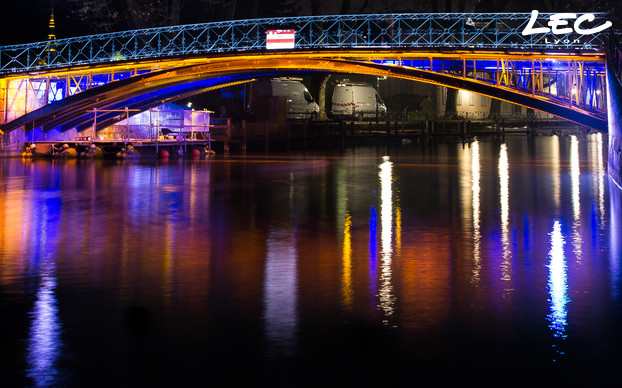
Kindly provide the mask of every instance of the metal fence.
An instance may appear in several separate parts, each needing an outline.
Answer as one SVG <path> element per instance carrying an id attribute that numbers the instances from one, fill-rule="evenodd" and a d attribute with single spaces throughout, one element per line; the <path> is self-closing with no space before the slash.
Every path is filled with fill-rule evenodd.
<path id="1" fill-rule="evenodd" d="M 532 18 L 532 13 L 413 13 L 409 14 L 372 14 L 313 16 L 254 19 L 163 27 L 119 32 L 0 47 L 0 74 L 4 74 L 119 61 L 132 61 L 153 58 L 168 58 L 246 52 L 266 51 L 266 35 L 268 30 L 292 29 L 296 32 L 294 50 L 317 49 L 336 49 L 345 50 L 368 49 L 443 49 L 464 48 L 468 49 L 565 50 L 604 50 L 607 43 L 607 31 L 590 34 L 579 34 L 573 27 L 573 19 L 568 19 L 568 32 L 563 34 L 548 32 L 526 35 L 522 34 Z M 542 13 L 533 22 L 533 28 L 551 29 L 546 24 L 554 14 Z M 583 29 L 594 28 L 606 22 L 607 14 L 595 12 L 593 21 L 586 23 Z"/>

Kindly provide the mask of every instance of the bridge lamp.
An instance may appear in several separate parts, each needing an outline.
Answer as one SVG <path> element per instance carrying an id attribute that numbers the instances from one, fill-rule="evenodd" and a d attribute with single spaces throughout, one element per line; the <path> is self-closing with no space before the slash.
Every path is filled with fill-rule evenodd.
<path id="1" fill-rule="evenodd" d="M 192 102 L 188 102 L 187 105 L 188 108 L 192 108 L 193 105 Z"/>

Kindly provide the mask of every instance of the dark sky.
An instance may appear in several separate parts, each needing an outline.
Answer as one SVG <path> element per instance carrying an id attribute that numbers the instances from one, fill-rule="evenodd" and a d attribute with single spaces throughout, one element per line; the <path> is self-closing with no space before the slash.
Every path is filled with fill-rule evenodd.
<path id="1" fill-rule="evenodd" d="M 0 0 L 0 15 L 1 19 L 0 26 L 0 45 L 38 41 L 47 40 L 49 14 L 49 6 L 43 6 L 50 1 L 34 0 Z"/>
<path id="2" fill-rule="evenodd" d="M 51 0 L 0 0 L 0 45 L 4 45 L 35 42 L 47 40 Z M 66 10 L 68 6 L 67 0 L 54 0 L 55 6 L 56 32 L 58 38 L 78 36 L 93 33 L 89 28 L 82 23 L 75 20 L 68 20 L 68 15 L 63 15 L 63 9 Z M 195 7 L 204 7 L 204 2 L 197 0 L 183 0 L 182 23 L 197 23 L 209 21 L 204 19 L 195 12 Z M 342 0 L 322 0 L 322 13 L 338 13 L 340 5 Z M 301 4 L 301 13 L 309 14 L 310 0 L 299 0 Z M 366 0 L 349 0 L 353 10 L 359 7 Z M 244 0 L 237 0 L 238 6 L 243 11 Z M 390 2 L 399 0 L 385 0 Z"/>
<path id="3" fill-rule="evenodd" d="M 0 45 L 4 45 L 35 42 L 47 40 L 51 0 L 0 0 Z M 417 4 L 429 4 L 431 0 L 384 0 L 380 2 L 376 0 L 318 0 L 322 3 L 320 13 L 327 14 L 338 14 L 343 1 L 351 4 L 350 11 L 360 10 L 363 4 L 370 4 L 364 12 L 385 12 L 389 9 L 395 12 L 415 12 L 430 11 L 426 9 L 418 9 Z M 58 38 L 71 37 L 94 33 L 88 23 L 74 20 L 68 20 L 68 15 L 64 15 L 62 10 L 67 10 L 71 3 L 66 0 L 55 0 L 56 34 Z M 205 5 L 203 0 L 183 0 L 182 23 L 197 23 L 210 21 L 196 11 Z M 612 1 L 616 4 L 621 0 L 600 0 L 600 7 L 593 4 L 599 4 L 599 0 L 576 0 L 575 11 L 573 7 L 573 12 L 587 11 L 591 12 L 606 9 L 608 4 Z M 298 0 L 301 5 L 301 14 L 310 14 L 310 6 L 311 0 Z M 465 0 L 466 9 L 472 10 L 474 5 L 479 1 L 486 0 Z M 619 18 L 612 17 L 615 26 L 619 26 Z M 529 4 L 538 0 L 525 0 L 529 12 Z M 238 5 L 244 4 L 244 0 L 237 0 Z M 280 0 L 264 0 L 278 3 Z M 293 0 L 282 0 L 287 3 Z M 446 0 L 435 0 L 440 3 Z M 576 6 L 583 3 L 584 7 Z M 449 0 L 455 2 L 458 0 Z"/>

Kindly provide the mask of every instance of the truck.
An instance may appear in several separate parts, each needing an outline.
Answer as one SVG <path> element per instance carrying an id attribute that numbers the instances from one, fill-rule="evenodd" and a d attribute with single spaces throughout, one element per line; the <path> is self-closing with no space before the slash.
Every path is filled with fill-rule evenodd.
<path id="1" fill-rule="evenodd" d="M 257 99 L 275 97 L 281 97 L 286 100 L 287 119 L 308 119 L 315 120 L 319 112 L 319 107 L 306 87 L 302 82 L 302 78 L 288 77 L 281 77 L 277 78 L 256 81 L 252 83 L 252 95 Z"/>
<path id="2" fill-rule="evenodd" d="M 332 97 L 331 114 L 334 119 L 351 119 L 360 120 L 382 118 L 386 116 L 387 110 L 386 106 L 376 90 L 370 85 L 366 83 L 344 81 L 337 84 L 334 89 Z"/>

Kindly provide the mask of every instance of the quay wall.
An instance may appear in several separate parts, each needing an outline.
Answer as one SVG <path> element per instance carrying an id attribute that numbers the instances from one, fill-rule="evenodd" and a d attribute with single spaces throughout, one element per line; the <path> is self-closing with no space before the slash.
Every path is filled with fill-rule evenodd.
<path id="1" fill-rule="evenodd" d="M 608 149 L 608 172 L 611 178 L 616 182 L 618 186 L 622 186 L 622 95 L 622 86 L 612 69 L 608 64 L 607 69 L 607 98 L 608 130 L 609 134 Z"/>

